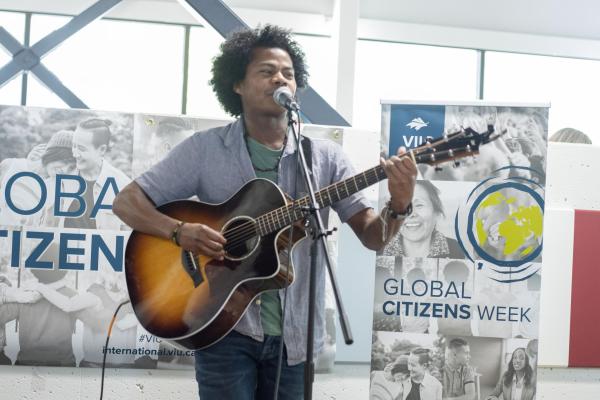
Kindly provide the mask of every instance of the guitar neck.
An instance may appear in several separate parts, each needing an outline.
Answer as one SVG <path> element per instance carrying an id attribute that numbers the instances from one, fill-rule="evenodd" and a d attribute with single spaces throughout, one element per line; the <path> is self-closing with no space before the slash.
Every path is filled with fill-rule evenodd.
<path id="1" fill-rule="evenodd" d="M 317 192 L 315 195 L 320 207 L 325 208 L 387 178 L 385 171 L 381 166 L 377 166 L 356 175 L 326 187 Z M 258 231 L 262 236 L 278 230 L 288 225 L 305 217 L 305 209 L 310 206 L 310 200 L 309 196 L 304 196 L 288 205 L 278 208 L 257 218 Z"/>
<path id="2" fill-rule="evenodd" d="M 416 164 L 426 164 L 432 166 L 451 161 L 458 165 L 457 160 L 464 157 L 470 157 L 478 153 L 479 146 L 497 139 L 503 134 L 494 135 L 494 125 L 488 125 L 487 132 L 479 133 L 469 128 L 444 136 L 434 142 L 430 142 L 409 151 L 410 156 Z M 384 168 L 379 165 L 352 177 L 331 185 L 316 193 L 316 198 L 321 208 L 327 207 L 387 178 Z M 305 209 L 311 205 L 309 197 L 305 196 L 285 206 L 276 209 L 257 218 L 258 233 L 262 236 L 278 230 L 305 217 Z"/>

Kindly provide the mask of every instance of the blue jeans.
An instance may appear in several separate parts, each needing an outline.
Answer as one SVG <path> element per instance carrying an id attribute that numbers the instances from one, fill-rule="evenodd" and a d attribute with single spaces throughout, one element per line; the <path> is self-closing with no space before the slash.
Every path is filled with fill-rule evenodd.
<path id="1" fill-rule="evenodd" d="M 196 352 L 195 360 L 196 378 L 199 388 L 200 400 L 270 400 L 274 399 L 275 382 L 277 371 L 279 348 L 281 337 L 277 336 L 266 336 L 262 343 L 242 334 L 232 331 L 222 340 L 206 349 Z M 293 366 L 287 366 L 287 355 L 284 347 L 282 367 L 278 397 L 279 400 L 302 400 L 304 395 L 304 363 Z"/>

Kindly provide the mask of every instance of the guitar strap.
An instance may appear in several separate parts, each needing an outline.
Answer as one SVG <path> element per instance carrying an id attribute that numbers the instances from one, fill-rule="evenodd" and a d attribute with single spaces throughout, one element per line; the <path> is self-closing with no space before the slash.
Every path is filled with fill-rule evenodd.
<path id="1" fill-rule="evenodd" d="M 305 157 L 307 166 L 310 174 L 312 175 L 312 141 L 307 137 L 302 135 L 301 139 L 301 143 L 302 147 Z"/>

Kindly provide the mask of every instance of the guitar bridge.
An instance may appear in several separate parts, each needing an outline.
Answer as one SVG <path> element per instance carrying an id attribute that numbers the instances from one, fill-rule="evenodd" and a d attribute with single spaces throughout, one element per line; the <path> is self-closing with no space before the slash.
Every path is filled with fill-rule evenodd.
<path id="1" fill-rule="evenodd" d="M 198 287 L 204 280 L 199 266 L 196 259 L 191 251 L 181 250 L 181 261 L 183 266 L 185 270 L 192 280 L 194 284 L 194 287 Z"/>

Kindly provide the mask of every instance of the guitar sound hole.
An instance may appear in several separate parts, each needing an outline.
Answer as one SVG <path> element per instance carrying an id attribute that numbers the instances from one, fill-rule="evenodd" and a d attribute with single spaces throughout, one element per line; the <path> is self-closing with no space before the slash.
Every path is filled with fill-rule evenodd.
<path id="1" fill-rule="evenodd" d="M 225 257 L 231 260 L 240 260 L 250 256 L 260 243 L 260 236 L 257 234 L 255 229 L 256 225 L 255 221 L 249 217 L 236 217 L 227 223 L 223 228 L 222 233 L 227 240 L 226 244 L 224 247 L 225 253 Z"/>

